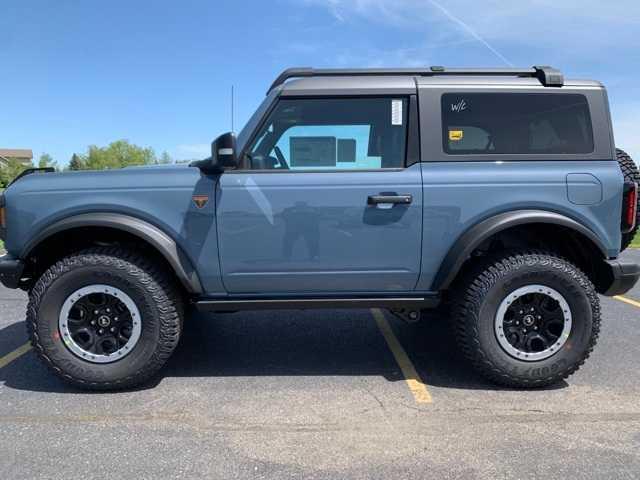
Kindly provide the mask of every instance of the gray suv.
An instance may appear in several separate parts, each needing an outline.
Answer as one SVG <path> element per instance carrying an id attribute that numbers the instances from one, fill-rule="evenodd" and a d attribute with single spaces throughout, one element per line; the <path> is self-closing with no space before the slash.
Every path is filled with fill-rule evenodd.
<path id="1" fill-rule="evenodd" d="M 26 323 L 34 349 L 55 374 L 77 386 L 93 389 L 127 388 L 146 380 L 160 370 L 178 344 L 187 306 L 212 313 L 255 309 L 386 308 L 407 321 L 416 321 L 426 309 L 442 308 L 452 325 L 462 352 L 476 369 L 491 380 L 507 386 L 536 387 L 555 383 L 576 371 L 593 350 L 600 328 L 599 296 L 625 293 L 639 280 L 640 266 L 617 258 L 637 231 L 639 171 L 631 159 L 615 147 L 605 87 L 596 81 L 567 80 L 554 68 L 508 69 L 430 69 L 289 69 L 280 75 L 240 134 L 226 133 L 213 142 L 211 157 L 192 164 L 60 173 L 34 168 L 16 180 L 0 197 L 1 231 L 8 254 L 0 259 L 0 279 L 5 286 L 30 292 Z"/>

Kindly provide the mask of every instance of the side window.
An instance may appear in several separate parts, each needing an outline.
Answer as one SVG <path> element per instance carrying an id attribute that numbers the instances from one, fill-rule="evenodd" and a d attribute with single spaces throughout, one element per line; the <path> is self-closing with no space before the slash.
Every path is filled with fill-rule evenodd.
<path id="1" fill-rule="evenodd" d="M 407 126 L 407 101 L 403 98 L 333 98 L 317 99 L 280 99 L 250 146 L 244 162 L 246 168 L 259 170 L 270 169 L 299 171 L 312 170 L 363 170 L 404 167 L 405 161 Z"/>
<path id="2" fill-rule="evenodd" d="M 454 154 L 584 154 L 594 152 L 593 132 L 587 99 L 583 95 L 573 94 L 464 93 L 442 95 L 443 148 L 446 153 Z"/>

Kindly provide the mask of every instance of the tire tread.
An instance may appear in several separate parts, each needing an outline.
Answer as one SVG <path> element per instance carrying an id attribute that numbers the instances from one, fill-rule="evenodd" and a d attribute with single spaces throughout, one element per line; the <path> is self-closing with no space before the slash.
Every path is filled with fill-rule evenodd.
<path id="1" fill-rule="evenodd" d="M 636 182 L 640 187 L 640 171 L 631 156 L 624 151 L 617 148 L 616 151 L 617 160 L 625 180 L 626 181 L 631 181 Z M 636 235 L 640 226 L 640 196 L 638 199 L 638 206 L 636 224 L 635 228 L 630 232 L 622 234 L 621 251 L 623 251 L 628 248 Z"/>
<path id="2" fill-rule="evenodd" d="M 567 378 L 578 370 L 590 355 L 597 342 L 601 326 L 600 304 L 595 288 L 586 275 L 570 262 L 552 253 L 542 252 L 515 252 L 486 258 L 477 262 L 461 277 L 454 288 L 459 294 L 454 296 L 453 305 L 454 332 L 457 343 L 463 355 L 480 374 L 494 383 L 510 387 L 527 388 L 548 386 Z M 524 264 L 540 264 L 564 274 L 571 276 L 586 293 L 592 312 L 592 329 L 588 346 L 582 357 L 577 361 L 566 368 L 542 378 L 532 378 L 515 375 L 492 362 L 479 341 L 478 320 L 478 313 L 488 290 L 507 274 Z"/>
<path id="3" fill-rule="evenodd" d="M 32 346 L 37 354 L 53 373 L 65 381 L 83 389 L 104 390 L 126 389 L 147 381 L 165 364 L 179 342 L 184 308 L 181 294 L 176 282 L 168 273 L 155 262 L 136 250 L 119 247 L 94 247 L 76 253 L 62 259 L 50 267 L 37 281 L 29 294 L 26 323 L 28 333 Z M 117 381 L 94 382 L 82 379 L 65 372 L 46 351 L 42 344 L 38 327 L 38 311 L 43 296 L 51 285 L 61 276 L 73 269 L 92 265 L 107 266 L 131 276 L 150 293 L 159 312 L 158 318 L 160 334 L 159 342 L 149 362 L 135 372 Z"/>

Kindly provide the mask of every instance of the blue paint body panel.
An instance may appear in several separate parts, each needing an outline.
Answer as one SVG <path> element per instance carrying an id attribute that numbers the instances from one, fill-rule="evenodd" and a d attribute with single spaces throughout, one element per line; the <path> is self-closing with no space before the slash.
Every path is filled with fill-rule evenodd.
<path id="1" fill-rule="evenodd" d="M 566 178 L 567 184 L 567 196 L 570 202 L 579 205 L 596 205 L 602 201 L 603 197 L 603 189 L 602 184 L 598 178 L 591 174 L 587 173 L 569 173 Z"/>
<path id="2" fill-rule="evenodd" d="M 600 180 L 603 187 L 601 202 L 589 205 L 577 205 L 571 202 L 567 195 L 567 174 L 584 170 L 585 162 L 560 161 L 552 162 L 541 161 L 497 162 L 423 162 L 424 200 L 424 237 L 421 276 L 417 288 L 421 290 L 429 290 L 443 259 L 453 244 L 467 229 L 485 219 L 500 213 L 523 209 L 538 209 L 562 214 L 586 226 L 595 233 L 605 246 L 609 257 L 615 257 L 619 254 L 622 177 L 617 161 L 591 161 L 587 164 L 594 177 Z"/>
<path id="3" fill-rule="evenodd" d="M 622 176 L 616 161 L 589 161 L 589 178 L 584 177 L 585 162 L 520 162 L 424 162 L 405 169 L 362 172 L 283 172 L 277 173 L 229 172 L 219 176 L 203 176 L 197 169 L 184 167 L 136 168 L 104 172 L 80 172 L 26 176 L 7 190 L 8 252 L 18 257 L 27 241 L 47 226 L 71 215 L 90 212 L 115 212 L 139 218 L 158 227 L 172 237 L 194 266 L 207 295 L 248 294 L 365 293 L 430 291 L 441 262 L 457 239 L 471 226 L 498 213 L 521 209 L 537 209 L 560 213 L 589 227 L 602 241 L 610 258 L 619 255 Z M 397 205 L 389 209 L 366 205 L 368 196 L 385 192 L 412 195 L 414 201 L 408 206 Z M 193 195 L 209 195 L 210 201 L 201 209 L 194 206 Z"/>
<path id="4" fill-rule="evenodd" d="M 197 270 L 204 289 L 209 292 L 223 292 L 218 259 L 216 225 L 214 214 L 214 197 L 216 178 L 201 175 L 199 170 L 185 166 L 147 167 L 98 172 L 73 172 L 29 175 L 15 183 L 6 191 L 8 228 L 9 234 L 5 247 L 10 254 L 19 257 L 24 246 L 43 229 L 59 220 L 81 213 L 100 212 L 119 213 L 144 220 L 156 226 L 173 238 Z M 192 200 L 194 194 L 210 195 L 211 201 L 202 209 L 196 208 Z"/>
<path id="5" fill-rule="evenodd" d="M 227 173 L 221 176 L 217 205 L 218 230 L 223 283 L 230 293 L 281 293 L 361 291 L 413 291 L 419 278 L 422 230 L 422 186 L 420 165 L 415 165 L 407 169 L 351 172 L 277 172 L 269 173 L 241 172 Z M 409 205 L 395 205 L 387 209 L 367 204 L 368 196 L 383 193 L 410 194 L 414 201 Z"/>

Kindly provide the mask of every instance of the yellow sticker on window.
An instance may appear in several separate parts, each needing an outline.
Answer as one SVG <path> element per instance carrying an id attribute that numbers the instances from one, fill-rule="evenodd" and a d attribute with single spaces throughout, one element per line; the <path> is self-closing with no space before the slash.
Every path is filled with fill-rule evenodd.
<path id="1" fill-rule="evenodd" d="M 452 141 L 459 141 L 463 139 L 463 130 L 450 130 L 449 133 L 449 140 Z"/>

